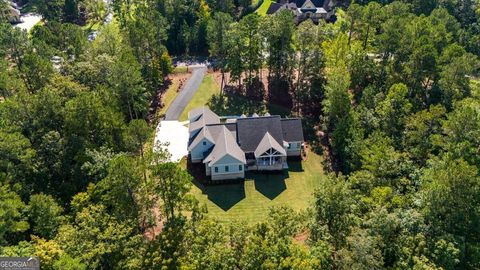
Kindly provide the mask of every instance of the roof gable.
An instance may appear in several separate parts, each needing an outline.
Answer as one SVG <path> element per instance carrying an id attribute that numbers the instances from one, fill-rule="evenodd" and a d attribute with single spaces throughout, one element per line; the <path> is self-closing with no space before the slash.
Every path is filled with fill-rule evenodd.
<path id="1" fill-rule="evenodd" d="M 230 131 L 224 126 L 222 126 L 216 139 L 215 140 L 215 145 L 212 150 L 210 154 L 204 159 L 204 163 L 208 163 L 210 165 L 214 165 L 225 156 L 228 155 L 236 159 L 240 162 L 244 164 L 246 163 L 245 155 L 241 148 L 237 144 L 236 140 Z"/>
<path id="2" fill-rule="evenodd" d="M 205 139 L 214 144 L 214 139 L 208 127 L 203 127 L 199 132 L 193 139 L 189 145 L 188 146 L 188 150 L 190 151 L 196 147 L 199 143 Z"/>
<path id="3" fill-rule="evenodd" d="M 273 149 L 283 155 L 286 155 L 286 152 L 284 148 L 271 136 L 269 132 L 266 132 L 264 136 L 258 145 L 255 151 L 254 150 L 255 157 L 259 157 L 260 156 L 267 151 L 271 149 Z"/>
<path id="4" fill-rule="evenodd" d="M 191 133 L 209 124 L 215 124 L 220 123 L 220 118 L 212 111 L 207 107 L 201 107 L 203 108 L 198 108 L 193 110 L 188 113 L 190 122 L 189 127 L 189 132 Z"/>

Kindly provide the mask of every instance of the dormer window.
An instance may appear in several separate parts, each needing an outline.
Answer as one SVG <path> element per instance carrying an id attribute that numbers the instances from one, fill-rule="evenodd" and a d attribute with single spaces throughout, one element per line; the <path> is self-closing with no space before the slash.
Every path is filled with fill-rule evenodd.
<path id="1" fill-rule="evenodd" d="M 207 144 L 206 141 L 203 141 L 203 145 L 206 145 Z"/>

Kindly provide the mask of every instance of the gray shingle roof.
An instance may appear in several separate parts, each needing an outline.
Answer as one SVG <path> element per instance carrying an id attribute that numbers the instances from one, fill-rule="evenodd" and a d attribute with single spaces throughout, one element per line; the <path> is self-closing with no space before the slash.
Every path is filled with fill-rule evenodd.
<path id="1" fill-rule="evenodd" d="M 267 14 L 273 14 L 279 10 L 283 5 L 283 4 L 278 3 L 274 2 L 272 2 L 269 7 L 266 13 Z"/>
<path id="2" fill-rule="evenodd" d="M 205 126 L 209 124 L 216 124 L 220 123 L 220 119 L 219 119 L 218 115 L 217 115 L 207 107 L 203 107 L 192 110 L 188 114 L 190 122 L 189 127 L 189 132 L 194 132 L 192 131 L 198 130 Z"/>
<path id="3" fill-rule="evenodd" d="M 295 118 L 289 118 L 287 119 L 281 119 L 281 125 L 283 133 L 283 140 L 289 142 L 293 142 L 304 141 L 303 131 L 301 119 Z"/>
<path id="4" fill-rule="evenodd" d="M 272 148 L 284 155 L 287 155 L 284 147 L 286 142 L 299 142 L 304 141 L 301 119 L 296 118 L 284 119 L 277 115 L 271 116 L 241 117 L 236 119 L 236 122 L 230 123 L 220 123 L 219 117 L 207 108 L 201 108 L 188 115 L 192 117 L 189 128 L 191 132 L 191 140 L 188 149 L 192 149 L 205 138 L 213 142 L 214 144 L 204 161 L 206 163 L 213 164 L 227 154 L 243 162 L 246 154 L 258 156 Z"/>
<path id="5" fill-rule="evenodd" d="M 192 137 L 188 146 L 188 150 L 190 151 L 196 146 L 204 139 L 206 138 L 207 139 L 214 144 L 215 144 L 215 140 L 223 127 L 225 127 L 231 132 L 235 139 L 236 141 L 236 124 L 234 123 L 226 123 L 224 124 L 213 124 L 207 125 L 200 130 L 194 137 Z"/>
<path id="6" fill-rule="evenodd" d="M 241 162 L 241 163 L 246 164 L 245 154 L 244 153 L 237 144 L 235 139 L 232 133 L 225 126 L 221 126 L 219 133 L 215 141 L 215 145 L 212 150 L 210 154 L 205 158 L 203 162 L 209 164 L 209 166 L 214 165 L 218 161 L 227 155 L 229 155 Z"/>
<path id="7" fill-rule="evenodd" d="M 192 137 L 191 141 L 188 146 L 188 150 L 190 151 L 196 147 L 203 139 L 206 139 L 213 143 L 215 143 L 214 136 L 213 137 L 210 131 L 207 127 L 203 127 L 197 134 L 196 136 Z"/>
<path id="8" fill-rule="evenodd" d="M 269 117 L 257 117 L 241 118 L 237 119 L 237 140 L 241 149 L 245 152 L 254 152 L 259 144 L 263 138 L 266 132 L 269 132 L 272 137 L 281 145 L 283 141 L 282 129 L 280 120 L 280 116 L 271 116 Z"/>

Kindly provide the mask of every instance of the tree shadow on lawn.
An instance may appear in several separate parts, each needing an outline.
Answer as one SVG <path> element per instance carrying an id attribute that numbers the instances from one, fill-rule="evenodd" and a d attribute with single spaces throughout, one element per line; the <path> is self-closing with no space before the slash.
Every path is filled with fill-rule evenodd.
<path id="1" fill-rule="evenodd" d="M 241 201 L 246 198 L 244 185 L 243 181 L 238 183 L 232 183 L 220 185 L 216 185 L 208 186 L 202 184 L 196 180 L 192 182 L 200 189 L 201 189 L 203 194 L 206 194 L 208 199 L 214 203 L 223 210 L 227 211 L 235 205 Z"/>
<path id="2" fill-rule="evenodd" d="M 269 199 L 272 200 L 279 196 L 282 192 L 286 190 L 286 185 L 285 181 L 289 176 L 288 171 L 284 171 L 280 172 L 267 172 L 247 173 L 246 178 L 254 181 L 255 189 L 263 195 Z"/>
<path id="3" fill-rule="evenodd" d="M 220 182 L 216 184 L 211 183 L 209 177 L 205 175 L 205 171 L 204 167 L 202 163 L 198 164 L 194 164 L 187 161 L 187 169 L 193 177 L 193 184 L 203 192 L 201 193 L 207 195 L 208 200 L 212 201 L 214 203 L 223 210 L 227 211 L 235 205 L 246 197 L 245 192 L 244 184 L 243 180 L 239 182 L 231 181 L 227 184 L 226 182 Z M 210 182 L 211 185 L 205 184 Z"/>

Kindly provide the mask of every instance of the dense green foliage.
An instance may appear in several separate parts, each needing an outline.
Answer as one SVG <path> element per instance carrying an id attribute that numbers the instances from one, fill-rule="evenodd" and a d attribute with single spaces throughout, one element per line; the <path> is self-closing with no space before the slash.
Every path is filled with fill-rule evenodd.
<path id="1" fill-rule="evenodd" d="M 45 21 L 27 33 L 6 23 L 3 15 L 0 24 L 0 256 L 40 256 L 44 269 L 480 269 L 480 92 L 478 80 L 480 45 L 480 3 L 471 0 L 393 1 L 358 1 L 345 10 L 337 9 L 337 22 L 313 24 L 308 20 L 296 26 L 289 11 L 265 18 L 251 12 L 251 1 L 232 0 L 114 1 L 110 8 L 101 0 L 25 1 L 44 16 Z M 210 56 L 228 88 L 222 95 L 241 95 L 256 105 L 275 104 L 304 119 L 306 136 L 314 149 L 325 156 L 324 168 L 332 173 L 315 193 L 315 201 L 306 212 L 297 213 L 288 208 L 272 208 L 267 220 L 254 225 L 238 224 L 223 225 L 210 218 L 204 208 L 189 193 L 192 177 L 176 163 L 166 162 L 168 153 L 152 153 L 150 144 L 152 129 L 145 121 L 150 103 L 164 85 L 165 76 L 172 71 L 172 56 Z M 94 41 L 87 41 L 87 32 L 80 25 L 102 24 L 109 11 L 114 13 L 114 21 L 101 26 Z M 6 5 L 0 5 L 0 16 Z"/>

